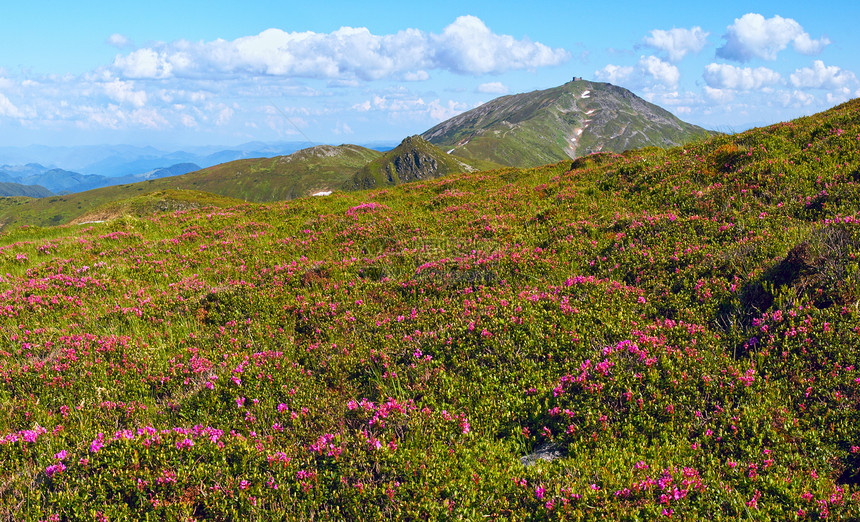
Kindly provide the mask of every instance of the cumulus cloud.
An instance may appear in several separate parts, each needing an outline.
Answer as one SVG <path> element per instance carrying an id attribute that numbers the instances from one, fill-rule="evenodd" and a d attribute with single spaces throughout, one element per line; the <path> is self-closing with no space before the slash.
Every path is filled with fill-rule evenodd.
<path id="1" fill-rule="evenodd" d="M 675 62 L 680 61 L 688 52 L 697 53 L 705 46 L 709 33 L 696 26 L 691 29 L 675 28 L 668 30 L 652 30 L 650 36 L 646 36 L 643 40 L 644 44 L 655 49 L 666 52 L 670 61 Z"/>
<path id="2" fill-rule="evenodd" d="M 608 64 L 602 69 L 595 71 L 595 78 L 606 82 L 618 85 L 625 84 L 629 78 L 630 79 L 635 69 L 631 66 L 621 66 L 612 64 Z"/>
<path id="3" fill-rule="evenodd" d="M 106 94 L 113 100 L 120 103 L 128 103 L 136 107 L 143 107 L 146 103 L 147 99 L 147 95 L 145 91 L 134 90 L 134 83 L 130 81 L 124 81 L 116 79 L 111 82 L 103 84 L 103 88 Z"/>
<path id="4" fill-rule="evenodd" d="M 793 106 L 798 107 L 811 105 L 815 100 L 814 95 L 799 90 L 795 90 L 792 92 L 784 91 L 780 92 L 778 98 L 784 107 Z"/>
<path id="5" fill-rule="evenodd" d="M 639 65 L 640 70 L 647 76 L 649 76 L 658 82 L 666 86 L 672 87 L 676 86 L 680 78 L 680 73 L 677 67 L 654 56 L 644 56 L 640 58 Z"/>
<path id="6" fill-rule="evenodd" d="M 445 29 L 441 35 L 431 35 L 430 40 L 435 51 L 436 67 L 464 74 L 498 73 L 513 69 L 532 69 L 544 66 L 557 65 L 570 59 L 570 54 L 564 49 L 552 49 L 541 43 L 533 42 L 527 38 L 516 40 L 511 35 L 495 35 L 479 18 L 472 16 L 461 16 Z"/>
<path id="7" fill-rule="evenodd" d="M 417 81 L 427 79 L 429 70 L 437 69 L 462 74 L 486 74 L 556 65 L 569 60 L 570 54 L 564 49 L 554 49 L 526 38 L 516 40 L 513 36 L 495 34 L 476 16 L 460 16 L 440 34 L 427 33 L 413 28 L 386 35 L 374 35 L 366 28 L 343 27 L 331 33 L 289 32 L 274 28 L 266 30 L 257 35 L 242 37 L 232 41 L 190 42 L 183 40 L 160 44 L 115 57 L 113 68 L 125 77 L 158 79 L 172 77 L 227 76 L 241 74 L 314 78 L 375 80 L 391 77 Z"/>
<path id="8" fill-rule="evenodd" d="M 827 66 L 820 60 L 815 60 L 812 67 L 802 68 L 796 70 L 790 76 L 790 81 L 795 87 L 802 88 L 820 88 L 833 90 L 846 88 L 857 83 L 857 78 L 853 72 L 842 69 L 837 66 Z"/>
<path id="9" fill-rule="evenodd" d="M 735 20 L 733 24 L 727 27 L 727 33 L 723 36 L 726 41 L 725 45 L 717 49 L 716 56 L 740 62 L 747 62 L 754 58 L 761 58 L 767 60 L 775 60 L 778 53 L 791 44 L 797 52 L 809 55 L 816 54 L 831 43 L 827 37 L 812 39 L 808 33 L 804 31 L 801 25 L 793 19 L 776 16 L 766 19 L 761 14 L 749 13 Z"/>
<path id="10" fill-rule="evenodd" d="M 726 64 L 711 63 L 705 67 L 704 78 L 709 87 L 717 89 L 752 90 L 757 90 L 778 84 L 783 81 L 781 75 L 775 71 L 764 67 L 752 68 L 744 68 Z"/>
<path id="11" fill-rule="evenodd" d="M 481 93 L 494 94 L 506 94 L 510 91 L 507 86 L 500 82 L 491 82 L 487 83 L 483 83 L 477 87 L 477 92 Z"/>
<path id="12" fill-rule="evenodd" d="M 116 56 L 114 62 L 114 66 L 124 77 L 136 79 L 151 79 L 166 78 L 172 76 L 174 65 L 174 60 L 175 54 L 171 57 L 152 49 L 145 48 L 137 50 L 125 56 L 121 55 Z"/>
<path id="13" fill-rule="evenodd" d="M 641 56 L 636 66 L 622 66 L 610 64 L 594 73 L 596 79 L 618 85 L 622 85 L 632 89 L 645 88 L 651 86 L 656 83 L 666 87 L 672 88 L 676 87 L 680 78 L 680 70 L 674 65 L 664 61 L 655 56 Z"/>

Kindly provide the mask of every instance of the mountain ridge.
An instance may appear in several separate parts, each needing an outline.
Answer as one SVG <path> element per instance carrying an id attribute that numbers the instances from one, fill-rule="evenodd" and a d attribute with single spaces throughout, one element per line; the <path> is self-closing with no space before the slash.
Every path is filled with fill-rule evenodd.
<path id="1" fill-rule="evenodd" d="M 449 174 L 496 168 L 501 166 L 484 161 L 467 159 L 452 155 L 431 144 L 417 134 L 406 138 L 396 147 L 361 168 L 343 187 L 349 190 L 357 190 L 373 188 L 436 178 Z"/>
<path id="2" fill-rule="evenodd" d="M 422 133 L 422 137 L 433 144 L 467 158 L 487 160 L 511 166 L 530 167 L 586 155 L 593 152 L 617 152 L 647 146 L 675 146 L 694 139 L 704 138 L 714 133 L 682 121 L 663 108 L 646 101 L 626 89 L 607 83 L 576 80 L 553 88 L 499 97 L 445 121 Z"/>

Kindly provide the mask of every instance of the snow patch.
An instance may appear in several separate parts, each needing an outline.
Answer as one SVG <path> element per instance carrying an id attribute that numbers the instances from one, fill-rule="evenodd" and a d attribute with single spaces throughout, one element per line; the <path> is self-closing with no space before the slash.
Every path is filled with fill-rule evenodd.
<path id="1" fill-rule="evenodd" d="M 312 196 L 327 196 L 332 194 L 332 191 L 322 191 L 312 194 Z"/>
<path id="2" fill-rule="evenodd" d="M 454 152 L 455 149 L 451 148 L 453 149 L 449 149 L 451 150 L 447 151 L 447 155 L 448 153 L 449 155 L 453 152 Z"/>
<path id="3" fill-rule="evenodd" d="M 581 98 L 589 98 L 590 90 L 586 90 L 581 94 Z"/>
<path id="4" fill-rule="evenodd" d="M 588 111 L 584 114 L 589 115 L 595 112 L 596 110 L 597 109 L 592 109 Z"/>

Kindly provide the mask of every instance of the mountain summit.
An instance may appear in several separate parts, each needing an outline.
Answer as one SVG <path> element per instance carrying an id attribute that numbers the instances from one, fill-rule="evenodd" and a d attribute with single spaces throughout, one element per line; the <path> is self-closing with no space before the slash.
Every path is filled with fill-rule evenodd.
<path id="1" fill-rule="evenodd" d="M 439 124 L 420 135 L 432 144 L 465 158 L 479 159 L 516 167 L 531 167 L 573 158 L 595 152 L 616 152 L 649 146 L 668 147 L 679 145 L 694 139 L 707 137 L 712 133 L 702 128 L 682 121 L 667 111 L 640 98 L 628 90 L 611 84 L 576 79 L 563 85 L 550 89 L 500 97 Z"/>

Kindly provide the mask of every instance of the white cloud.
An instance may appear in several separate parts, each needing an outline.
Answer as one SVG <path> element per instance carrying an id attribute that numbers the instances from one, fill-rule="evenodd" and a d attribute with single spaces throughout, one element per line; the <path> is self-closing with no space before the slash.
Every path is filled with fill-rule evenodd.
<path id="1" fill-rule="evenodd" d="M 795 87 L 804 88 L 820 88 L 833 90 L 845 88 L 850 85 L 856 85 L 857 79 L 853 72 L 842 69 L 837 66 L 825 66 L 821 60 L 815 60 L 811 68 L 803 68 L 795 70 L 790 76 L 790 81 Z"/>
<path id="2" fill-rule="evenodd" d="M 730 102 L 734 100 L 734 91 L 725 89 L 713 88 L 706 85 L 704 88 L 705 95 L 711 100 L 718 103 L 722 104 Z"/>
<path id="3" fill-rule="evenodd" d="M 182 125 L 188 128 L 194 128 L 198 126 L 196 119 L 192 116 L 188 114 L 180 114 L 180 121 Z"/>
<path id="4" fill-rule="evenodd" d="M 775 71 L 764 67 L 752 68 L 744 68 L 726 64 L 711 63 L 705 67 L 704 78 L 709 87 L 720 89 L 751 90 L 757 90 L 780 83 L 782 79 L 781 75 Z"/>
<path id="5" fill-rule="evenodd" d="M 216 125 L 221 126 L 227 125 L 230 121 L 234 114 L 234 110 L 229 107 L 222 107 L 217 115 Z"/>
<path id="6" fill-rule="evenodd" d="M 814 95 L 797 90 L 796 90 L 788 95 L 787 101 L 785 105 L 807 106 L 812 104 L 815 99 Z"/>
<path id="7" fill-rule="evenodd" d="M 565 49 L 552 49 L 541 43 L 493 33 L 481 20 L 473 16 L 460 16 L 439 35 L 414 29 L 409 29 L 386 35 L 374 35 L 366 28 L 343 27 L 331 33 L 289 32 L 273 28 L 256 35 L 243 37 L 232 41 L 219 40 L 194 43 L 182 40 L 136 50 L 126 55 L 117 55 L 113 67 L 127 78 L 218 77 L 246 74 L 261 76 L 284 76 L 312 78 L 377 80 L 384 78 L 396 78 L 419 81 L 429 78 L 428 70 L 437 69 L 463 74 L 499 73 L 516 69 L 528 69 L 561 64 L 571 56 Z"/>
<path id="8" fill-rule="evenodd" d="M 152 79 L 172 77 L 174 66 L 171 62 L 168 56 L 151 49 L 146 48 L 137 50 L 127 55 L 117 55 L 114 61 L 114 67 L 126 77 L 135 79 L 142 78 Z"/>
<path id="9" fill-rule="evenodd" d="M 360 112 L 367 112 L 371 110 L 371 104 L 370 100 L 365 100 L 365 101 L 358 104 L 354 104 L 351 109 Z"/>
<path id="10" fill-rule="evenodd" d="M 570 54 L 564 49 L 552 49 L 543 44 L 534 42 L 526 38 L 518 41 L 511 36 L 494 34 L 479 18 L 472 16 L 460 16 L 440 34 L 430 37 L 435 53 L 437 67 L 464 74 L 498 73 L 513 69 L 533 69 L 537 67 L 557 65 L 570 59 Z"/>
<path id="11" fill-rule="evenodd" d="M 791 43 L 797 52 L 809 55 L 818 53 L 825 47 L 830 44 L 830 40 L 825 37 L 815 40 L 811 38 L 795 20 L 778 16 L 766 19 L 761 14 L 749 13 L 735 20 L 733 24 L 727 27 L 727 32 L 724 36 L 727 44 L 717 49 L 716 56 L 740 62 L 747 62 L 754 58 L 760 58 L 768 60 L 775 60 L 778 53 L 783 50 Z"/>
<path id="12" fill-rule="evenodd" d="M 355 134 L 351 127 L 347 124 L 343 122 L 339 122 L 332 131 L 336 135 L 350 135 Z"/>
<path id="13" fill-rule="evenodd" d="M 451 118 L 469 109 L 467 104 L 450 100 L 446 104 L 442 104 L 439 99 L 431 101 L 428 107 L 428 113 L 431 119 L 437 122 L 441 122 Z"/>
<path id="14" fill-rule="evenodd" d="M 0 116 L 4 116 L 16 118 L 21 117 L 21 111 L 4 95 L 0 92 Z"/>
<path id="15" fill-rule="evenodd" d="M 131 112 L 128 117 L 128 121 L 134 125 L 153 129 L 157 129 L 170 127 L 169 123 L 156 109 L 150 108 L 139 108 Z"/>
<path id="16" fill-rule="evenodd" d="M 848 100 L 851 96 L 851 91 L 847 88 L 843 88 L 836 92 L 830 92 L 826 93 L 826 99 L 828 105 L 835 105 L 843 103 Z"/>
<path id="17" fill-rule="evenodd" d="M 488 83 L 484 83 L 478 86 L 476 90 L 480 93 L 495 94 L 506 94 L 510 91 L 507 86 L 500 82 L 490 82 Z"/>
<path id="18" fill-rule="evenodd" d="M 113 100 L 120 103 L 129 103 L 137 107 L 143 107 L 146 103 L 147 99 L 147 95 L 145 91 L 134 91 L 134 82 L 115 79 L 114 81 L 103 84 L 104 91 Z"/>
<path id="19" fill-rule="evenodd" d="M 121 48 L 132 47 L 133 43 L 129 39 L 123 35 L 118 33 L 115 33 L 108 37 L 109 38 L 105 41 L 110 45 L 117 48 Z"/>
<path id="20" fill-rule="evenodd" d="M 674 65 L 664 61 L 655 56 L 641 56 L 636 66 L 622 66 L 610 64 L 594 73 L 596 79 L 618 85 L 622 85 L 631 89 L 640 89 L 652 87 L 657 84 L 670 88 L 675 88 L 680 80 L 680 70 Z"/>
<path id="21" fill-rule="evenodd" d="M 676 62 L 682 59 L 688 52 L 697 53 L 702 50 L 707 41 L 708 32 L 703 31 L 701 27 L 696 26 L 691 29 L 674 28 L 670 30 L 652 30 L 650 36 L 646 36 L 643 40 L 647 46 L 666 52 L 670 61 Z"/>
<path id="22" fill-rule="evenodd" d="M 608 64 L 602 69 L 595 71 L 595 78 L 612 84 L 619 85 L 624 84 L 632 75 L 635 69 L 631 66 L 620 66 L 612 64 Z"/>
<path id="23" fill-rule="evenodd" d="M 676 86 L 680 78 L 680 73 L 677 67 L 654 56 L 641 57 L 638 65 L 641 71 L 646 75 L 651 77 L 658 82 L 670 87 Z"/>
<path id="24" fill-rule="evenodd" d="M 404 81 L 424 81 L 429 79 L 429 73 L 423 70 L 412 72 L 407 72 L 403 75 Z"/>

